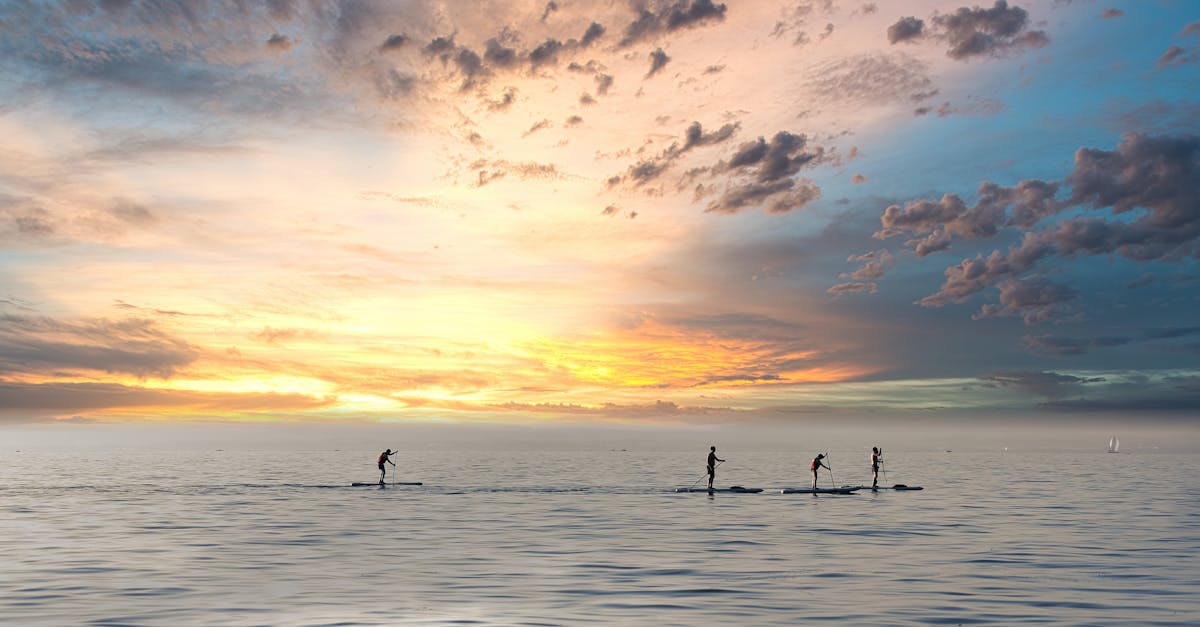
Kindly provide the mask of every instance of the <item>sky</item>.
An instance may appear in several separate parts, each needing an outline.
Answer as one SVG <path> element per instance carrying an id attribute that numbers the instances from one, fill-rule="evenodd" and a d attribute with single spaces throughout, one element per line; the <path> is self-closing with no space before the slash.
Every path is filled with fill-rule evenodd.
<path id="1" fill-rule="evenodd" d="M 1186 1 L 769 1 L 242 1 L 32 0 L 0 3 L 0 423 L 262 422 L 451 424 L 750 425 L 858 419 L 894 423 L 935 418 L 1060 421 L 1159 420 L 1197 427 L 1200 399 L 1200 5 Z"/>

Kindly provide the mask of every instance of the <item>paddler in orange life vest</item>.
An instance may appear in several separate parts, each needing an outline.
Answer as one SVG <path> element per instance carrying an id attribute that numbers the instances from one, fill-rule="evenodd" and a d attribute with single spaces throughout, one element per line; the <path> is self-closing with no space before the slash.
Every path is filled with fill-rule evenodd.
<path id="1" fill-rule="evenodd" d="M 390 463 L 395 468 L 395 463 L 390 460 L 389 457 L 397 453 L 390 450 L 390 447 L 380 454 L 377 461 L 379 470 L 381 471 L 380 484 L 384 484 L 386 473 L 385 463 Z"/>
<path id="2" fill-rule="evenodd" d="M 813 480 L 812 487 L 815 491 L 817 487 L 818 477 L 818 471 L 820 467 L 830 468 L 822 462 L 822 461 L 825 456 L 822 452 L 814 458 L 810 464 L 810 469 L 813 475 Z"/>

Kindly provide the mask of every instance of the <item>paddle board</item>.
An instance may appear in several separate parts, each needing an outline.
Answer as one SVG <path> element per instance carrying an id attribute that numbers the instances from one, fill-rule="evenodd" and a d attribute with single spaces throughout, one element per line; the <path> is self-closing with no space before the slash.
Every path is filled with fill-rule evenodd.
<path id="1" fill-rule="evenodd" d="M 883 490 L 910 491 L 923 490 L 923 487 L 919 486 L 910 486 L 903 484 L 896 484 L 892 486 L 879 486 L 875 488 L 867 487 L 863 489 L 869 489 L 874 491 Z"/>
<path id="2" fill-rule="evenodd" d="M 363 482 L 354 482 L 350 485 L 353 487 L 369 487 L 373 486 L 376 487 L 390 485 L 423 485 L 423 482 L 402 482 L 382 484 L 378 482 L 369 483 Z"/>
<path id="3" fill-rule="evenodd" d="M 845 486 L 836 488 L 783 488 L 778 492 L 782 494 L 854 494 L 856 490 L 860 489 L 859 486 Z"/>
<path id="4" fill-rule="evenodd" d="M 706 487 L 696 487 L 676 488 L 675 492 L 689 492 L 712 493 L 718 492 L 727 493 L 759 493 L 764 490 L 760 488 L 748 488 L 740 486 L 732 486 L 728 488 L 716 488 L 710 489 Z"/>

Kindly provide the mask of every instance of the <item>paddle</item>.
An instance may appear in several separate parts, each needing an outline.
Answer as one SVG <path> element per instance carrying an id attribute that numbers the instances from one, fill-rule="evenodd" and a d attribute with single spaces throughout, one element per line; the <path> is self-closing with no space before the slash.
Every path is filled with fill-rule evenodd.
<path id="1" fill-rule="evenodd" d="M 885 480 L 885 486 L 887 483 L 887 477 L 886 468 L 884 464 L 883 455 L 882 449 L 880 449 L 879 456 L 879 462 L 880 468 L 883 472 Z"/>
<path id="2" fill-rule="evenodd" d="M 705 473 L 690 486 L 689 485 L 689 490 L 693 489 L 697 484 L 708 476 L 707 470 Z M 725 460 L 719 460 L 714 466 L 714 473 L 716 468 L 720 466 Z"/>
<path id="3" fill-rule="evenodd" d="M 826 462 L 826 466 L 829 471 L 831 482 L 831 487 L 836 488 L 836 483 L 834 479 L 833 472 L 831 466 L 831 461 L 830 456 L 828 452 L 826 452 L 825 457 Z"/>

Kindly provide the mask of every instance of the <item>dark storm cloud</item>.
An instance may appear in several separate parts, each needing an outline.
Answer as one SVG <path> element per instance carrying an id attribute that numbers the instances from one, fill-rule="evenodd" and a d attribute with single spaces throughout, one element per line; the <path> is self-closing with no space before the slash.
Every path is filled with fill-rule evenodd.
<path id="1" fill-rule="evenodd" d="M 56 372 L 76 370 L 129 374 L 140 377 L 171 377 L 177 369 L 193 362 L 200 352 L 193 346 L 162 331 L 153 321 L 144 319 L 63 321 L 51 318 L 0 313 L 0 375 L 15 372 Z"/>
<path id="2" fill-rule="evenodd" d="M 1075 167 L 1063 182 L 1023 181 L 1013 188 L 986 182 L 979 187 L 977 204 L 969 207 L 957 195 L 947 194 L 939 201 L 921 200 L 888 207 L 881 218 L 882 229 L 875 234 L 881 239 L 908 232 L 926 237 L 909 241 L 919 256 L 947 249 L 949 234 L 970 238 L 991 237 L 1004 227 L 1026 232 L 1022 241 L 1004 253 L 997 250 L 986 257 L 979 255 L 946 269 L 946 280 L 937 292 L 917 302 L 926 307 L 962 301 L 980 291 L 1040 270 L 1042 266 L 1057 258 L 1115 254 L 1137 262 L 1176 262 L 1200 259 L 1200 138 L 1193 136 L 1154 136 L 1127 134 L 1115 150 L 1082 148 L 1075 152 Z M 1050 303 L 1022 303 L 1020 283 L 1004 283 L 1001 307 L 987 306 L 981 313 L 984 317 L 1021 311 L 1027 322 L 1042 320 Z M 1067 199 L 1058 200 L 1060 189 L 1071 189 Z M 1066 300 L 1070 293 L 1058 291 L 1056 302 Z"/>
<path id="3" fill-rule="evenodd" d="M 911 16 L 901 18 L 895 23 L 888 27 L 887 32 L 888 41 L 892 44 L 917 39 L 923 34 L 925 24 L 923 20 Z"/>
<path id="4" fill-rule="evenodd" d="M 644 78 L 648 78 L 659 72 L 672 59 L 660 48 L 650 53 L 651 63 L 650 67 Z"/>
<path id="5" fill-rule="evenodd" d="M 624 36 L 618 45 L 624 47 L 671 32 L 703 25 L 710 22 L 717 22 L 725 20 L 726 4 L 715 4 L 710 0 L 680 0 L 672 3 L 662 4 L 656 9 L 643 6 L 638 12 L 637 18 L 626 27 Z"/>

